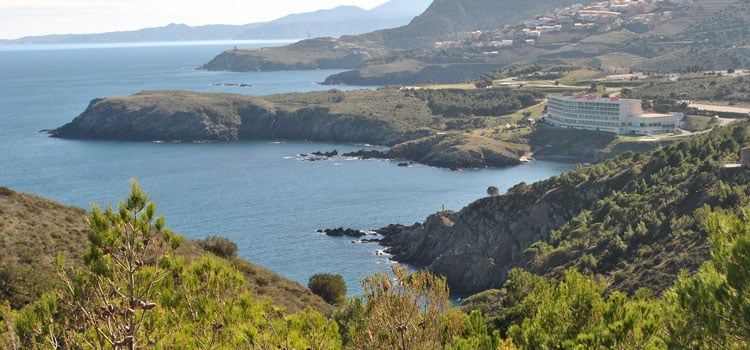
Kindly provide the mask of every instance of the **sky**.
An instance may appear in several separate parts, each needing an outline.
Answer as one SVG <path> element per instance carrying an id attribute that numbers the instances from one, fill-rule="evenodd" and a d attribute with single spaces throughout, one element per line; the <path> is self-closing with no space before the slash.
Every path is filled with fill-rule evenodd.
<path id="1" fill-rule="evenodd" d="M 243 24 L 269 21 L 289 14 L 309 12 L 321 9 L 329 9 L 341 5 L 358 6 L 368 10 L 388 1 L 386 0 L 0 0 L 0 39 L 14 39 L 26 36 L 53 34 L 75 34 L 133 30 L 150 27 L 159 27 L 174 23 L 181 23 L 193 26 L 209 24 Z"/>

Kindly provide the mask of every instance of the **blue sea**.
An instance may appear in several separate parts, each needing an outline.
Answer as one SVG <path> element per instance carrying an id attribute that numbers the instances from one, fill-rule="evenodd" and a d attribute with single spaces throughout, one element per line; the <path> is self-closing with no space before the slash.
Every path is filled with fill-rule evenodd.
<path id="1" fill-rule="evenodd" d="M 393 265 L 387 256 L 377 254 L 379 245 L 352 243 L 352 238 L 331 238 L 314 232 L 318 229 L 341 227 L 368 229 L 395 223 L 412 224 L 445 207 L 456 210 L 485 195 L 488 186 L 496 186 L 503 191 L 520 181 L 529 183 L 556 175 L 573 167 L 569 164 L 541 161 L 505 169 L 454 171 L 423 166 L 401 167 L 390 161 L 335 158 L 313 162 L 304 161 L 297 155 L 317 151 L 347 151 L 361 149 L 363 145 L 314 143 L 279 140 L 267 140 L 204 144 L 176 143 L 76 141 L 51 138 L 39 130 L 58 128 L 83 112 L 92 98 L 128 95 L 144 90 L 183 90 L 261 95 L 277 93 L 327 90 L 332 87 L 319 85 L 333 70 L 240 73 L 203 71 L 194 69 L 226 49 L 281 45 L 285 42 L 247 41 L 135 44 L 0 46 L 0 186 L 47 197 L 65 204 L 89 209 L 92 203 L 115 205 L 129 192 L 129 178 L 137 178 L 173 230 L 193 239 L 214 235 L 225 236 L 238 244 L 240 256 L 306 285 L 309 277 L 320 272 L 343 274 L 351 295 L 361 294 L 360 278 Z"/>

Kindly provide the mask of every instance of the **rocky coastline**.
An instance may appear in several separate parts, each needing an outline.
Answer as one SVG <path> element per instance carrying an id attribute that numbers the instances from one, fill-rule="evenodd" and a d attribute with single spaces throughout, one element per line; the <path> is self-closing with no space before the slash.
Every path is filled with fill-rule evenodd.
<path id="1" fill-rule="evenodd" d="M 456 170 L 513 166 L 520 164 L 525 155 L 533 154 L 538 160 L 561 156 L 565 159 L 595 163 L 626 151 L 643 152 L 672 141 L 625 143 L 618 141 L 614 134 L 553 128 L 538 125 L 526 143 L 511 143 L 484 136 L 479 132 L 452 127 L 458 118 L 444 116 L 432 111 L 427 100 L 413 92 L 385 88 L 345 92 L 334 90 L 297 94 L 254 96 L 231 94 L 212 94 L 181 91 L 148 91 L 128 96 L 93 99 L 83 113 L 68 124 L 46 132 L 59 138 L 128 141 L 197 142 L 218 142 L 242 140 L 288 140 L 380 145 L 390 147 L 386 150 L 361 150 L 343 155 L 365 159 L 373 158 L 394 160 L 405 166 L 415 163 Z M 482 127 L 494 122 L 491 117 L 474 117 L 471 122 Z M 332 156 L 323 153 L 304 157 L 309 160 L 323 160 Z"/>
<path id="2" fill-rule="evenodd" d="M 577 187 L 560 186 L 551 188 L 540 186 L 533 188 L 516 188 L 501 196 L 481 198 L 457 212 L 444 211 L 428 216 L 425 221 L 411 226 L 393 225 L 375 231 L 385 236 L 379 243 L 385 247 L 386 252 L 393 255 L 392 260 L 426 268 L 435 273 L 446 277 L 452 292 L 458 295 L 470 294 L 502 286 L 510 269 L 527 266 L 529 257 L 525 252 L 534 242 L 549 240 L 549 231 L 560 227 L 582 210 L 593 208 L 601 194 L 624 185 L 624 179 L 628 178 L 628 174 L 624 173 L 607 181 L 584 183 Z"/>
<path id="3" fill-rule="evenodd" d="M 91 139 L 129 141 L 159 141 L 214 142 L 248 139 L 277 139 L 391 145 L 429 135 L 429 130 L 400 130 L 390 122 L 335 112 L 329 108 L 314 105 L 309 107 L 293 109 L 260 98 L 242 95 L 222 94 L 204 94 L 182 91 L 144 92 L 130 96 L 96 99 L 91 102 L 85 111 L 71 122 L 48 132 L 55 137 L 74 139 Z"/>
<path id="4" fill-rule="evenodd" d="M 183 91 L 143 92 L 131 96 L 94 99 L 84 112 L 68 124 L 48 132 L 54 137 L 66 138 L 129 141 L 146 141 L 217 142 L 250 139 L 294 140 L 323 142 L 364 143 L 391 147 L 388 151 L 366 150 L 343 155 L 364 158 L 378 158 L 402 161 L 407 165 L 411 162 L 456 170 L 474 168 L 500 167 L 520 164 L 519 158 L 527 151 L 527 147 L 463 133 L 447 133 L 424 126 L 434 122 L 435 118 L 427 111 L 409 114 L 410 124 L 405 124 L 404 118 L 394 118 L 386 105 L 376 112 L 350 112 L 337 110 L 341 103 L 329 102 L 351 97 L 334 90 L 296 98 L 322 100 L 327 102 L 301 103 L 278 97 L 267 98 L 228 94 L 203 94 Z M 372 99 L 374 93 L 387 99 L 402 99 L 393 104 L 425 109 L 424 104 L 416 103 L 406 94 L 396 91 L 358 92 L 363 100 Z M 311 160 L 322 160 L 339 154 L 321 152 L 307 157 Z M 350 101 L 354 109 L 362 105 L 357 101 Z M 275 102 L 273 98 L 288 101 L 284 103 Z"/>

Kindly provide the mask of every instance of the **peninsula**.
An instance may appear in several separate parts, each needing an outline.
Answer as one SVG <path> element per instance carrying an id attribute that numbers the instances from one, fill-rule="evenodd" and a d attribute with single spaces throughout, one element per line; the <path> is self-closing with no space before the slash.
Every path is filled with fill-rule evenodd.
<path id="1" fill-rule="evenodd" d="M 518 164 L 520 156 L 529 151 L 529 145 L 472 134 L 465 132 L 480 127 L 492 127 L 508 123 L 512 119 L 496 117 L 539 103 L 544 95 L 507 89 L 479 90 L 405 90 L 384 88 L 376 91 L 366 90 L 343 92 L 336 90 L 298 94 L 287 94 L 258 97 L 229 94 L 204 94 L 180 91 L 143 92 L 128 97 L 115 97 L 93 100 L 85 111 L 71 122 L 51 132 L 54 137 L 81 139 L 104 139 L 111 140 L 209 142 L 248 139 L 279 139 L 363 143 L 392 146 L 391 150 L 380 157 L 412 160 L 452 169 L 494 167 Z"/>

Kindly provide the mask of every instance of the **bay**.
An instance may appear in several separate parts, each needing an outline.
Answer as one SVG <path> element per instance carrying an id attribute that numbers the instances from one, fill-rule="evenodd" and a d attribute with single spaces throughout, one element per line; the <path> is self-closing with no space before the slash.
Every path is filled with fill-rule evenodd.
<path id="1" fill-rule="evenodd" d="M 378 245 L 351 243 L 351 239 L 328 237 L 315 233 L 316 229 L 340 227 L 375 228 L 394 223 L 412 224 L 441 209 L 442 204 L 455 211 L 486 194 L 486 187 L 495 185 L 503 191 L 521 180 L 529 183 L 556 175 L 571 168 L 569 164 L 542 161 L 501 169 L 454 171 L 423 166 L 399 167 L 395 162 L 372 160 L 363 161 L 336 157 L 323 161 L 302 161 L 301 153 L 336 150 L 342 152 L 363 148 L 359 145 L 295 142 L 280 140 L 231 142 L 210 144 L 84 141 L 54 139 L 38 131 L 59 127 L 81 113 L 92 98 L 127 95 L 144 90 L 187 90 L 205 92 L 225 92 L 258 95 L 331 89 L 318 83 L 336 70 L 243 73 L 202 71 L 194 69 L 227 48 L 279 45 L 285 42 L 250 42 L 131 44 L 28 46 L 0 47 L 0 185 L 50 198 L 71 205 L 89 209 L 92 202 L 113 205 L 127 194 L 130 178 L 137 177 L 174 230 L 194 239 L 218 234 L 238 243 L 239 255 L 305 285 L 310 276 L 319 272 L 343 274 L 351 294 L 361 294 L 360 278 L 391 266 L 387 256 L 377 255 Z M 346 90 L 354 87 L 335 87 Z"/>

